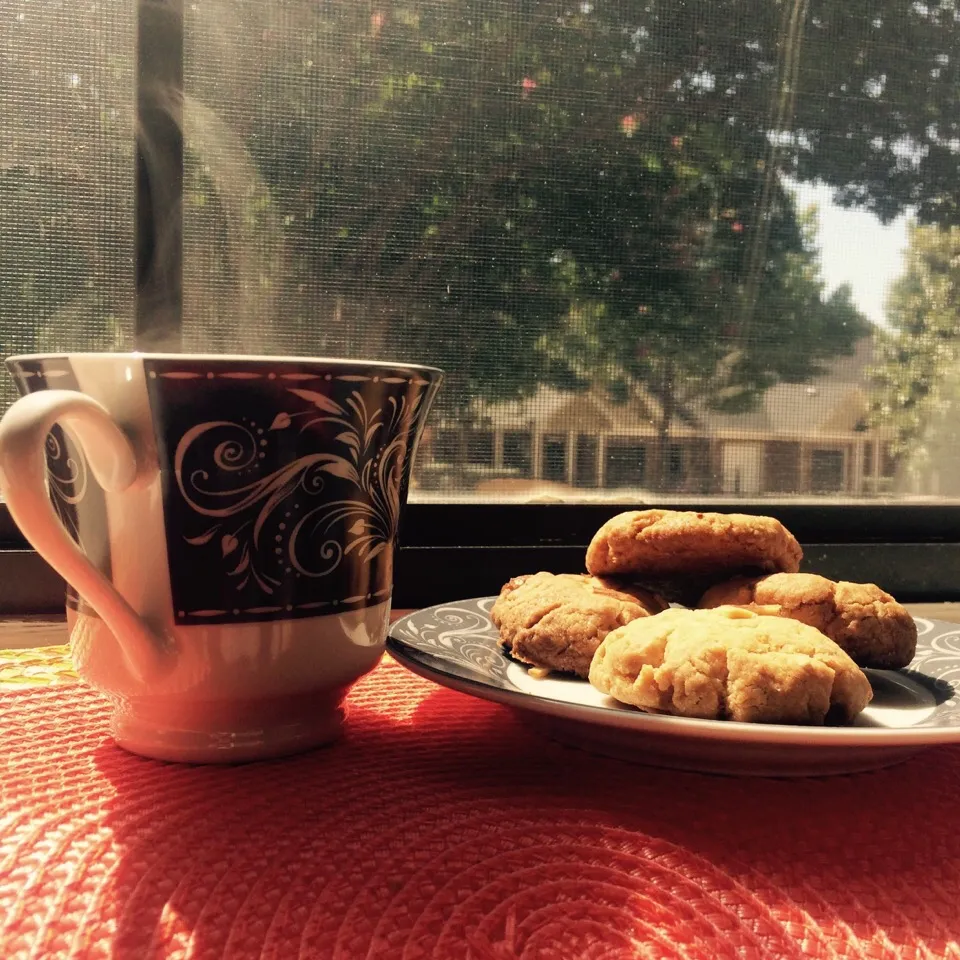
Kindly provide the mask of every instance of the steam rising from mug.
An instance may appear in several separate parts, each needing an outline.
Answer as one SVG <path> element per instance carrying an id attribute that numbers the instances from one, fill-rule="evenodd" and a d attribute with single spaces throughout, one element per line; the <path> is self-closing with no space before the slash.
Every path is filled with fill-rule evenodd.
<path id="1" fill-rule="evenodd" d="M 404 223 L 402 212 L 365 197 L 357 198 L 356 217 L 372 212 L 385 223 L 347 265 L 334 256 L 335 238 L 353 216 L 351 207 L 326 220 L 320 208 L 331 163 L 348 182 L 358 177 L 367 132 L 357 121 L 357 64 L 346 55 L 340 38 L 369 28 L 369 13 L 346 5 L 332 18 L 322 3 L 269 4 L 240 0 L 141 0 L 133 6 L 112 5 L 98 17 L 76 17 L 60 4 L 28 4 L 16 22 L 15 42 L 21 55 L 4 64 L 5 118 L 0 147 L 0 179 L 14 201 L 0 213 L 7 252 L 23 250 L 16 282 L 34 277 L 36 287 L 4 344 L 9 352 L 139 350 L 222 353 L 362 356 L 429 359 L 411 340 L 408 319 L 418 286 L 437 280 L 419 260 L 386 280 L 379 273 L 376 245 Z M 36 86 L 39 67 L 44 78 L 41 99 Z M 135 243 L 136 285 L 130 261 Z"/>
<path id="2" fill-rule="evenodd" d="M 203 90 L 185 93 L 182 74 L 183 18 L 176 6 L 161 0 L 140 0 L 140 32 L 150 40 L 142 44 L 137 135 L 139 224 L 137 347 L 161 352 L 187 349 L 240 352 L 249 354 L 317 352 L 317 344 L 297 344 L 296 332 L 286 320 L 279 301 L 289 260 L 276 208 L 240 133 L 239 124 L 248 121 L 239 102 L 235 124 L 229 122 L 203 100 Z M 225 89 L 237 92 L 241 66 L 251 66 L 233 47 L 222 25 L 236 12 L 215 1 L 201 5 L 190 14 L 195 46 L 215 59 Z M 251 8 L 244 29 L 256 29 L 257 11 Z M 210 93 L 223 97 L 223 88 Z"/>

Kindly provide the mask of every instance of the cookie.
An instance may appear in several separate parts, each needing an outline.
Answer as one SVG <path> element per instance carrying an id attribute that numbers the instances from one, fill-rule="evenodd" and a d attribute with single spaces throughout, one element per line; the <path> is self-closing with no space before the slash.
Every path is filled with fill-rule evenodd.
<path id="1" fill-rule="evenodd" d="M 491 611 L 492 620 L 500 631 L 500 645 L 516 659 L 535 666 L 587 677 L 593 656 L 599 644 L 610 631 L 636 619 L 646 617 L 665 609 L 666 603 L 654 594 L 586 575 L 541 572 L 533 575 L 515 577 L 504 586 Z"/>
<path id="2" fill-rule="evenodd" d="M 598 648 L 589 671 L 590 684 L 617 700 L 650 711 L 704 719 L 728 719 L 745 722 L 821 724 L 828 720 L 847 721 L 856 716 L 872 698 L 872 690 L 865 675 L 839 646 L 812 627 L 790 619 L 759 615 L 738 607 L 721 607 L 710 610 L 669 610 L 611 631 Z"/>
<path id="3" fill-rule="evenodd" d="M 734 605 L 767 614 L 790 618 L 814 627 L 834 641 L 860 666 L 884 669 L 895 669 L 907 666 L 914 657 L 917 640 L 916 624 L 905 608 L 892 597 L 875 585 L 833 581 L 815 574 L 783 573 L 759 578 L 733 580 L 710 588 L 701 599 L 699 606 L 705 608 Z"/>
<path id="4" fill-rule="evenodd" d="M 798 571 L 802 555 L 801 547 L 791 533 L 776 519 L 761 516 L 673 511 L 651 509 L 622 513 L 608 520 L 595 534 L 587 550 L 586 565 L 590 574 L 624 576 L 635 580 L 681 578 L 712 582 L 749 570 L 757 573 Z"/>

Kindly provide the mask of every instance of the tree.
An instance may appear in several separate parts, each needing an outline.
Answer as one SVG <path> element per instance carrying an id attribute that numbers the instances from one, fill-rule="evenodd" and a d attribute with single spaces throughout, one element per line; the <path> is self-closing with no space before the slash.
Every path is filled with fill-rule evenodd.
<path id="1" fill-rule="evenodd" d="M 804 67 L 798 72 L 789 146 L 783 153 L 783 170 L 804 180 L 819 179 L 837 187 L 840 202 L 872 210 L 885 222 L 910 209 L 921 224 L 960 225 L 960 9 L 955 0 L 882 0 L 808 0 L 801 49 Z"/>
<path id="2" fill-rule="evenodd" d="M 135 78 L 133 10 L 117 6 L 101 17 L 65 17 L 57 4 L 38 4 L 28 8 L 4 4 L 0 34 L 0 83 L 5 101 L 0 129 L 0 347 L 2 354 L 116 347 L 130 330 L 134 297 L 132 206 L 135 119 L 131 94 Z M 16 392 L 6 372 L 0 382 L 0 404 L 12 400 Z"/>
<path id="3" fill-rule="evenodd" d="M 560 355 L 585 358 L 581 365 L 585 378 L 602 379 L 614 395 L 624 400 L 639 387 L 656 400 L 658 450 L 652 461 L 651 485 L 661 485 L 666 474 L 667 440 L 675 423 L 695 423 L 704 407 L 738 413 L 751 409 L 769 386 L 778 381 L 801 382 L 823 371 L 822 361 L 850 352 L 855 342 L 869 331 L 869 325 L 853 304 L 848 286 L 841 287 L 827 297 L 816 248 L 816 209 L 811 207 L 798 219 L 792 218 L 792 202 L 784 195 L 784 211 L 768 244 L 768 258 L 757 294 L 757 321 L 753 330 L 744 331 L 740 300 L 736 290 L 724 297 L 722 288 L 737 286 L 736 253 L 730 250 L 737 222 L 721 224 L 714 235 L 680 246 L 678 255 L 691 262 L 673 286 L 636 283 L 635 288 L 572 310 L 564 339 L 552 347 Z M 622 271 L 614 267 L 615 282 L 621 281 Z"/>
<path id="4" fill-rule="evenodd" d="M 842 298 L 831 305 L 799 278 L 810 248 L 782 177 L 824 181 L 837 188 L 839 199 L 890 218 L 909 206 L 930 221 L 960 220 L 956 3 L 907 0 L 638 0 L 492 4 L 487 0 L 396 0 L 363 4 L 286 0 L 189 6 L 186 34 L 187 201 L 188 342 L 237 349 L 237 338 L 272 349 L 370 353 L 437 362 L 451 373 L 441 402 L 465 416 L 471 399 L 520 397 L 545 382 L 573 388 L 597 377 L 586 353 L 558 351 L 575 322 L 588 322 L 605 357 L 613 344 L 630 377 L 662 397 L 661 435 L 692 401 L 746 405 L 777 378 L 809 376 L 804 358 L 833 336 L 841 349 L 857 326 Z M 57 99 L 64 126 L 100 109 L 78 111 L 71 97 L 94 95 L 84 84 Z M 93 21 L 71 27 L 79 59 L 104 27 Z M 17 91 L 30 90 L 29 57 L 3 67 Z M 64 143 L 98 149 L 98 138 L 77 136 Z M 16 141 L 34 126 L 22 110 Z M 120 109 L 115 128 L 130 127 Z"/>
<path id="5" fill-rule="evenodd" d="M 89 225 L 102 215 L 79 179 L 67 177 L 48 167 L 37 170 L 18 166 L 0 170 L 0 353 L 4 357 L 17 353 L 81 349 L 108 349 L 116 346 L 120 338 L 118 301 L 122 301 L 124 293 L 110 294 L 92 278 L 120 271 L 104 261 L 111 239 L 115 250 L 120 245 L 105 224 L 93 237 Z M 7 378 L 0 384 L 0 402 L 12 402 L 17 392 Z"/>
<path id="6" fill-rule="evenodd" d="M 941 476 L 960 473 L 960 291 L 960 228 L 923 227 L 914 223 L 909 226 L 906 271 L 892 286 L 885 310 L 891 331 L 883 338 L 881 360 L 877 370 L 873 417 L 876 424 L 892 429 L 891 449 L 896 457 L 907 466 L 908 472 L 926 472 L 939 463 Z"/>
<path id="7" fill-rule="evenodd" d="M 803 333 L 803 323 L 781 323 L 779 312 L 812 319 L 810 344 L 823 343 L 824 323 L 843 314 L 838 343 L 847 345 L 858 332 L 848 309 L 810 313 L 810 291 L 775 275 L 806 249 L 791 201 L 770 161 L 770 103 L 782 86 L 776 54 L 781 5 L 757 0 L 722 3 L 723 12 L 700 4 L 630 3 L 609 7 L 584 3 L 568 11 L 529 1 L 502 11 L 478 0 L 451 0 L 366 9 L 344 4 L 318 19 L 304 13 L 303 52 L 264 50 L 262 85 L 300 92 L 281 104 L 266 96 L 252 118 L 250 143 L 271 192 L 282 208 L 286 242 L 296 251 L 288 289 L 306 292 L 289 298 L 284 314 L 307 313 L 320 291 L 329 316 L 363 318 L 364 341 L 410 358 L 427 359 L 451 370 L 445 400 L 462 409 L 476 395 L 498 399 L 528 393 L 544 381 L 572 387 L 584 379 L 584 366 L 545 346 L 557 341 L 575 304 L 589 302 L 617 331 L 617 350 L 636 356 L 633 374 L 651 385 L 690 373 L 691 363 L 677 363 L 692 338 L 725 348 L 700 351 L 698 377 L 705 384 L 717 381 L 717 362 L 726 361 L 728 388 L 752 394 L 780 376 L 808 376 L 804 350 L 784 343 L 784 331 Z M 703 24 L 726 19 L 744 29 L 705 31 Z M 321 98 L 313 84 L 324 76 Z"/>

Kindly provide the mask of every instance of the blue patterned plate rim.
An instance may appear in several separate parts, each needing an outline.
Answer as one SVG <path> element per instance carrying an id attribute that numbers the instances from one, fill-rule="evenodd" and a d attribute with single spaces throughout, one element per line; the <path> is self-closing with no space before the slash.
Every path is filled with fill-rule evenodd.
<path id="1" fill-rule="evenodd" d="M 603 699 L 585 680 L 555 679 L 552 696 L 543 695 L 537 688 L 547 681 L 529 679 L 525 668 L 503 654 L 497 645 L 498 633 L 488 614 L 496 598 L 491 596 L 448 602 L 413 612 L 396 621 L 389 630 L 387 652 L 411 671 L 439 684 L 470 695 L 524 709 L 591 724 L 662 735 L 827 747 L 861 746 L 886 747 L 960 742 L 960 624 L 918 618 L 918 652 L 909 667 L 902 671 L 866 671 L 876 692 L 910 690 L 929 701 L 929 706 L 915 714 L 909 726 L 874 725 L 873 703 L 854 725 L 838 727 L 795 726 L 704 720 L 646 713 Z"/>

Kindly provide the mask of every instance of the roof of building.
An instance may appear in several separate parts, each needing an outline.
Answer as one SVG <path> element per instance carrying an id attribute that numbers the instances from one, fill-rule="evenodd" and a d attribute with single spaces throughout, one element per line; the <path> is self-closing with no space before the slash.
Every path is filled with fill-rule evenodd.
<path id="1" fill-rule="evenodd" d="M 741 414 L 729 414 L 703 408 L 697 415 L 707 434 L 762 434 L 775 437 L 854 433 L 862 423 L 869 409 L 868 385 L 869 373 L 876 354 L 876 341 L 871 335 L 857 342 L 853 355 L 838 357 L 826 366 L 821 375 L 802 383 L 778 383 L 763 393 L 755 409 Z"/>

